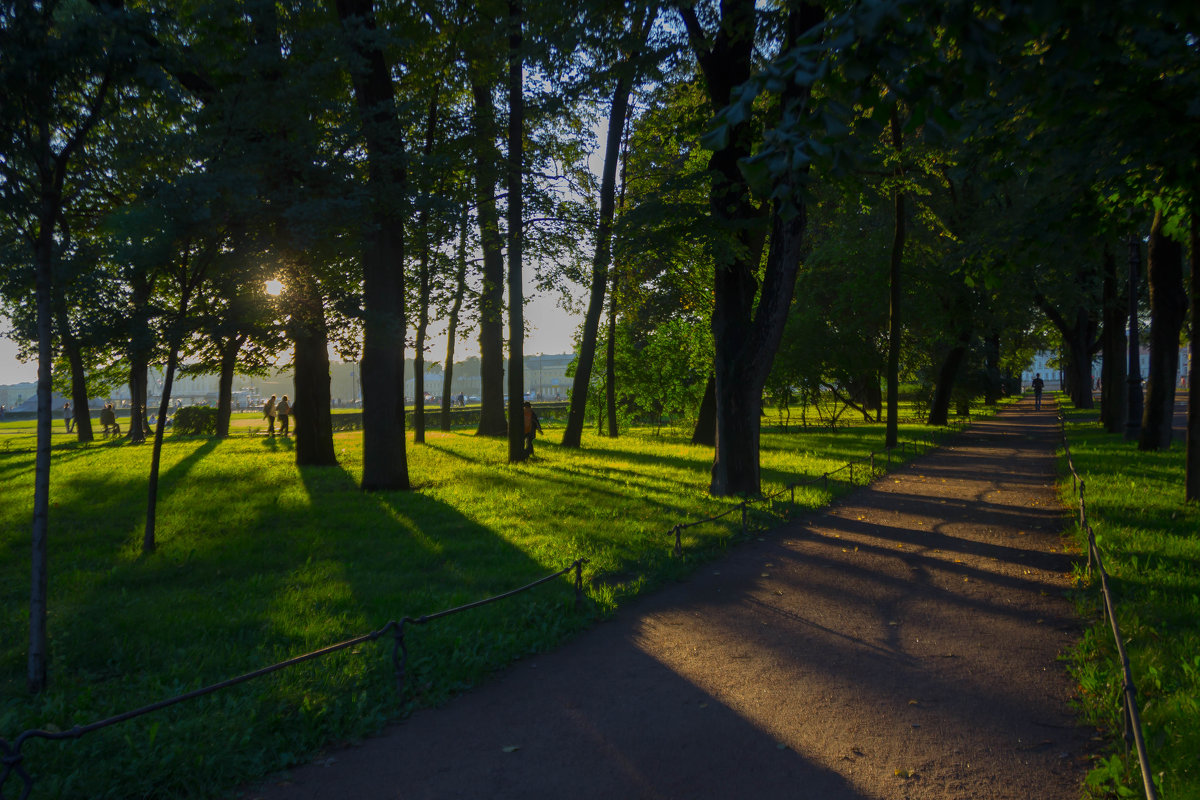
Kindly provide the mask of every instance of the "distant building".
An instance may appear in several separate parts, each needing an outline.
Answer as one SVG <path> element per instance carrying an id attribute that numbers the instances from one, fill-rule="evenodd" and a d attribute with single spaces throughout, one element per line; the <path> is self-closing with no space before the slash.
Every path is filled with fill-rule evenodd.
<path id="1" fill-rule="evenodd" d="M 1022 386 L 1028 387 L 1035 374 L 1041 373 L 1047 391 L 1062 389 L 1062 371 L 1059 366 L 1063 357 L 1059 352 L 1042 351 L 1035 354 L 1031 366 L 1022 373 Z M 1190 367 L 1190 345 L 1182 344 L 1179 353 L 1178 378 L 1177 387 L 1185 387 Z M 1149 367 L 1149 347 L 1141 347 L 1139 358 L 1139 369 L 1143 379 L 1147 376 Z M 1098 387 L 1101 375 L 1102 359 L 1098 356 L 1093 360 L 1092 369 L 1093 380 Z M 1123 357 L 1123 363 L 1128 363 L 1128 352 Z"/>

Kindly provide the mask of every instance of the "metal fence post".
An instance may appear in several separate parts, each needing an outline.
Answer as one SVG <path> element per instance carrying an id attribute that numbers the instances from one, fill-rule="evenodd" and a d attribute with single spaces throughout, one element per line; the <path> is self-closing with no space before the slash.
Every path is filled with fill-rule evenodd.
<path id="1" fill-rule="evenodd" d="M 675 538 L 674 550 L 674 554 L 677 558 L 682 556 L 681 535 L 681 525 L 676 524 L 673 530 Z"/>
<path id="2" fill-rule="evenodd" d="M 747 534 L 747 509 L 748 501 L 744 501 L 740 504 L 741 508 L 741 529 L 743 534 Z"/>
<path id="3" fill-rule="evenodd" d="M 575 563 L 575 607 L 577 611 L 581 609 L 583 600 L 582 577 L 582 559 L 577 559 Z"/>

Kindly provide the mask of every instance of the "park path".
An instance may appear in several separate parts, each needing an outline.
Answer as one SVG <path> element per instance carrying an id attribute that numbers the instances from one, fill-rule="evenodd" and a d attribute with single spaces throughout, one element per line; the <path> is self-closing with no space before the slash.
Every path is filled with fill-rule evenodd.
<path id="1" fill-rule="evenodd" d="M 700 569 L 692 578 L 638 601 L 556 651 L 519 662 L 487 684 L 437 709 L 422 711 L 358 746 L 327 753 L 316 762 L 243 791 L 240 797 L 279 800 L 318 798 L 724 798 L 1077 800 L 1091 732 L 1078 726 L 1068 706 L 1073 687 L 1058 656 L 1079 636 L 1081 625 L 1065 595 L 1072 563 L 1062 540 L 1063 512 L 1055 493 L 1057 423 L 1048 402 L 1039 413 L 1025 400 L 997 417 L 979 421 L 949 444 L 803 520 L 792 522 Z"/>

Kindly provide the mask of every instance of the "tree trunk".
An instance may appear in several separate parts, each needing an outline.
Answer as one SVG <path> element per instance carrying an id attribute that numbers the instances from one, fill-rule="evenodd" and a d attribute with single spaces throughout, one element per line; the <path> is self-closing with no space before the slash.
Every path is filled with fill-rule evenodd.
<path id="1" fill-rule="evenodd" d="M 464 214 L 460 229 L 457 257 L 458 267 L 455 279 L 455 292 L 448 322 L 446 353 L 443 384 L 440 428 L 444 431 L 450 431 L 450 407 L 452 400 L 452 387 L 457 331 L 462 305 L 466 290 L 466 266 L 467 216 Z"/>
<path id="2" fill-rule="evenodd" d="M 1112 253 L 1106 249 L 1104 256 L 1104 268 L 1102 306 L 1101 422 L 1108 433 L 1123 433 L 1127 419 L 1127 395 L 1125 314 L 1126 298 L 1121 290 L 1122 282 L 1118 274 L 1116 260 Z"/>
<path id="3" fill-rule="evenodd" d="M 1002 393 L 1002 386 L 1000 367 L 1000 333 L 993 332 L 986 337 L 985 344 L 986 353 L 985 357 L 986 369 L 985 405 L 994 406 L 998 404 Z"/>
<path id="4" fill-rule="evenodd" d="M 219 376 L 216 433 L 217 437 L 225 437 L 229 436 L 232 407 L 232 388 L 236 369 L 237 355 L 246 338 L 243 334 L 229 337 L 221 346 L 220 351 L 221 363 Z"/>
<path id="5" fill-rule="evenodd" d="M 472 75 L 472 93 L 474 108 L 477 213 L 479 223 L 483 270 L 479 301 L 479 331 L 481 406 L 477 435 L 502 436 L 507 432 L 504 404 L 503 316 L 504 261 L 495 191 L 497 182 L 496 166 L 501 160 L 495 145 L 495 112 L 490 84 Z"/>
<path id="6" fill-rule="evenodd" d="M 508 99 L 509 105 L 507 175 L 507 224 L 509 313 L 508 437 L 510 464 L 522 461 L 527 457 L 524 449 L 523 374 L 524 319 L 523 314 L 523 177 L 524 155 L 523 38 L 523 14 L 520 0 L 509 0 Z"/>
<path id="7" fill-rule="evenodd" d="M 695 445 L 715 446 L 716 440 L 716 410 L 715 377 L 710 375 L 707 380 L 701 403 L 699 408 L 697 422 L 690 442 Z"/>
<path id="8" fill-rule="evenodd" d="M 143 533 L 142 554 L 150 554 L 156 551 L 156 514 L 161 452 L 174 377 L 177 365 L 179 342 L 176 336 L 172 335 L 158 413 L 157 422 L 155 426 L 148 487 L 147 514 Z M 181 317 L 186 315 L 186 299 L 182 302 Z"/>
<path id="9" fill-rule="evenodd" d="M 608 339 L 605 356 L 605 374 L 604 383 L 605 407 L 608 419 L 608 437 L 616 439 L 618 434 L 617 427 L 617 302 L 611 294 L 608 298 Z"/>
<path id="10" fill-rule="evenodd" d="M 337 464 L 331 420 L 331 381 L 328 348 L 328 332 L 320 290 L 309 270 L 299 269 L 290 278 L 291 321 L 288 328 L 294 345 L 292 410 L 296 463 L 300 466 L 332 466 Z M 393 394 L 399 393 L 402 401 L 402 387 L 393 389 Z"/>
<path id="11" fill-rule="evenodd" d="M 948 352 L 939 371 L 928 419 L 928 424 L 934 426 L 944 426 L 948 424 L 948 413 L 953 389 L 959 370 L 967 352 L 966 341 L 961 337 L 959 343 Z"/>
<path id="12" fill-rule="evenodd" d="M 1197 356 L 1197 322 L 1200 318 L 1200 230 L 1198 230 L 1197 205 L 1199 198 L 1193 197 L 1190 218 L 1189 243 L 1191 275 L 1190 280 L 1190 304 L 1192 324 L 1189 333 L 1190 354 L 1189 363 L 1186 448 L 1185 499 L 1190 502 L 1200 501 L 1200 398 L 1195 387 L 1200 380 L 1200 360 Z"/>
<path id="13" fill-rule="evenodd" d="M 93 442 L 94 437 L 88 405 L 89 401 L 86 380 L 86 376 L 81 349 L 77 341 L 69 328 L 69 323 L 65 311 L 60 309 L 57 313 L 61 347 L 70 368 L 72 405 L 77 438 L 78 442 Z"/>
<path id="14" fill-rule="evenodd" d="M 1139 450 L 1169 449 L 1171 443 L 1180 332 L 1187 312 L 1187 303 L 1183 285 L 1182 261 L 1183 253 L 1180 245 L 1166 237 L 1162 230 L 1162 211 L 1157 210 L 1152 227 L 1147 262 L 1147 273 L 1151 310 L 1150 353 L 1147 381 L 1147 393 L 1139 442 Z"/>
<path id="15" fill-rule="evenodd" d="M 413 420 L 414 444 L 425 442 L 425 420 L 424 407 L 425 385 L 425 351 L 429 317 L 429 308 L 431 296 L 431 277 L 430 273 L 431 243 L 427 203 L 418 214 L 417 229 L 421 238 L 418 262 L 418 307 L 414 359 L 414 405 Z M 438 121 L 438 92 L 435 86 L 429 105 L 427 117 L 423 154 L 427 162 L 433 151 Z"/>
<path id="16" fill-rule="evenodd" d="M 48 529 L 52 426 L 53 422 L 52 393 L 52 291 L 53 227 L 59 205 L 56 200 L 47 199 L 42 216 L 39 234 L 35 242 L 35 283 L 38 341 L 37 422 L 31 564 L 30 625 L 29 647 L 27 661 L 27 689 L 37 694 L 46 688 L 48 671 Z"/>
<path id="17" fill-rule="evenodd" d="M 144 443 L 146 432 L 146 408 L 148 401 L 148 374 L 150 358 L 153 351 L 154 336 L 149 323 L 149 304 L 152 288 L 150 278 L 138 270 L 131 279 L 131 298 L 132 314 L 130 320 L 130 340 L 128 348 L 130 400 L 130 419 L 127 437 L 131 443 Z"/>
<path id="18" fill-rule="evenodd" d="M 592 269 L 592 279 L 589 303 L 585 318 L 578 361 L 573 381 L 567 423 L 562 442 L 563 446 L 577 448 L 581 446 L 581 438 L 592 373 L 600 319 L 604 307 L 605 291 L 612 255 L 612 235 L 615 206 L 617 170 L 628 108 L 631 80 L 624 69 L 618 76 L 611 103 L 600 194 L 599 218 Z M 626 61 L 626 68 L 637 57 L 638 47 Z M 640 37 L 642 24 L 640 19 L 635 26 Z"/>
<path id="19" fill-rule="evenodd" d="M 714 225 L 732 241 L 714 268 L 714 308 L 712 318 L 716 412 L 716 440 L 710 492 L 717 496 L 760 494 L 759 435 L 762 390 L 782 334 L 799 264 L 799 248 L 806 226 L 806 212 L 796 193 L 790 193 L 792 214 L 783 216 L 778 200 L 770 211 L 771 242 L 760 288 L 758 282 L 764 215 L 755 207 L 739 164 L 751 153 L 753 133 L 749 120 L 732 127 L 726 146 L 713 152 L 708 167 L 711 179 L 710 212 Z M 727 106 L 735 89 L 748 79 L 753 68 L 756 12 L 753 0 L 730 0 L 723 4 L 719 31 L 710 38 L 700 24 L 693 6 L 679 9 L 706 82 L 709 98 L 715 110 Z M 788 45 L 821 20 L 821 11 L 803 2 L 787 16 Z M 780 114 L 799 114 L 808 97 L 791 84 L 782 92 Z"/>
<path id="20" fill-rule="evenodd" d="M 901 270 L 906 233 L 905 226 L 905 193 L 897 186 L 894 195 L 894 231 L 889 266 L 889 324 L 887 370 L 887 417 L 885 439 L 885 447 L 890 448 L 896 447 L 898 443 L 899 362 L 902 330 L 900 310 L 902 297 L 901 284 Z M 892 145 L 899 157 L 903 144 L 898 111 L 893 109 L 891 120 Z M 898 179 L 903 176 L 903 168 L 898 163 L 896 173 Z"/>
<path id="21" fill-rule="evenodd" d="M 362 370 L 363 408 L 363 490 L 409 490 L 406 449 L 403 378 L 404 338 L 405 332 L 403 199 L 407 190 L 404 145 L 396 116 L 391 67 L 375 38 L 365 36 L 376 29 L 373 0 L 337 0 L 337 11 L 358 66 L 350 72 L 366 145 L 372 206 L 363 261 L 365 319 Z"/>

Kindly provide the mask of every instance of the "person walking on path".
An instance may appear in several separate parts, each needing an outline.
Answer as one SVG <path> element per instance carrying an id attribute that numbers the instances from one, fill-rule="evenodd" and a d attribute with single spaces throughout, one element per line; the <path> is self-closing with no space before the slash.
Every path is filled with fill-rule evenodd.
<path id="1" fill-rule="evenodd" d="M 276 397 L 274 393 L 264 405 L 263 410 L 264 417 L 267 421 L 268 425 L 268 435 L 274 436 L 275 430 L 275 420 L 277 411 L 276 406 Z"/>
<path id="2" fill-rule="evenodd" d="M 288 397 L 285 394 L 276 405 L 276 411 L 279 419 L 280 431 L 281 435 L 285 436 L 289 436 L 289 416 L 291 409 L 288 401 Z"/>
<path id="3" fill-rule="evenodd" d="M 1058 656 L 1080 636 L 1080 623 L 1067 596 L 1072 559 L 1063 549 L 1061 508 L 1056 493 L 1055 424 L 1047 417 L 1022 414 L 1032 402 L 976 423 L 956 439 L 816 513 L 732 548 L 724 559 L 698 567 L 688 579 L 633 602 L 555 652 L 524 657 L 498 677 L 438 708 L 422 710 L 357 746 L 325 752 L 318 761 L 246 790 L 245 796 L 267 800 L 305 800 L 324 797 L 395 798 L 487 797 L 496 800 L 550 796 L 670 798 L 800 797 L 828 799 L 1077 800 L 1088 767 L 1087 746 L 1093 732 L 1079 725 L 1069 705 L 1075 688 Z"/>
<path id="4" fill-rule="evenodd" d="M 1042 394 L 1045 383 L 1038 372 L 1032 382 L 1032 387 L 1034 391 L 1034 411 L 1040 411 Z"/>
<path id="5" fill-rule="evenodd" d="M 525 401 L 523 405 L 524 427 L 524 447 L 523 454 L 525 458 L 532 458 L 534 455 L 534 440 L 538 433 L 542 433 L 542 429 L 537 415 L 529 401 Z"/>

